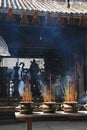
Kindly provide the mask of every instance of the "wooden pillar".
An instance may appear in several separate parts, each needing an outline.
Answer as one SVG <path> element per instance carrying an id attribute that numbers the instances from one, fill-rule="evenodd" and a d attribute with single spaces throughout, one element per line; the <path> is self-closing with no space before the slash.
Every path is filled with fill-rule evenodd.
<path id="1" fill-rule="evenodd" d="M 85 35 L 85 45 L 84 50 L 85 48 L 84 53 L 85 51 L 84 57 L 85 55 L 84 68 L 84 77 L 85 85 L 84 83 L 85 87 L 85 91 L 87 91 L 87 35 Z"/>
<path id="2" fill-rule="evenodd" d="M 32 117 L 28 117 L 28 119 L 26 121 L 26 130 L 32 130 Z"/>
<path id="3" fill-rule="evenodd" d="M 84 88 L 86 92 L 87 90 L 87 35 L 85 35 L 85 45 L 84 50 L 85 48 L 84 53 L 85 60 L 84 63 L 84 84 L 85 88 Z"/>

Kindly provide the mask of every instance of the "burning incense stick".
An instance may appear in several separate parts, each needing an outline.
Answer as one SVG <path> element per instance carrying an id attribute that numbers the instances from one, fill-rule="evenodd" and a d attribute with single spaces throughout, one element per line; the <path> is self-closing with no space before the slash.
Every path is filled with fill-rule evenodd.
<path id="1" fill-rule="evenodd" d="M 50 75 L 50 102 L 52 99 L 52 82 L 51 79 L 52 81 L 51 77 L 51 73 Z"/>

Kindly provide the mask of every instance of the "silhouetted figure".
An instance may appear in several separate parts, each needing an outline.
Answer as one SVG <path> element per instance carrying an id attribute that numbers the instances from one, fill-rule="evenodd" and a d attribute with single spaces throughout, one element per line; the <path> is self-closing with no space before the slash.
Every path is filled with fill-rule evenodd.
<path id="1" fill-rule="evenodd" d="M 33 61 L 31 63 L 30 68 L 31 78 L 30 82 L 31 84 L 31 88 L 32 94 L 35 98 L 39 96 L 40 95 L 40 91 L 38 87 L 38 82 L 37 84 L 38 80 L 39 76 L 38 78 L 39 69 L 40 70 L 38 65 L 35 60 L 34 58 Z"/>
<path id="2" fill-rule="evenodd" d="M 31 85 L 32 89 L 31 92 L 32 90 L 32 96 L 35 102 L 39 97 L 40 99 L 41 94 L 39 88 L 38 87 L 38 83 L 34 83 L 32 87 Z"/>
<path id="3" fill-rule="evenodd" d="M 19 75 L 18 79 L 19 79 L 18 89 L 20 96 L 23 96 L 24 90 L 24 84 L 25 86 L 24 81 L 24 75 L 23 77 L 24 73 L 24 68 L 25 64 L 22 62 L 20 62 L 19 66 L 20 66 L 18 70 L 18 75 Z"/>
<path id="4" fill-rule="evenodd" d="M 22 72 L 23 74 L 25 64 L 22 62 L 20 62 L 19 66 L 20 66 L 18 70 L 19 78 L 20 81 L 22 78 Z"/>
<path id="5" fill-rule="evenodd" d="M 18 63 L 16 63 L 16 66 L 14 68 L 15 72 L 14 77 L 14 89 L 13 96 L 19 96 L 18 86 L 19 82 L 19 78 L 18 69 L 19 71 Z"/>
<path id="6" fill-rule="evenodd" d="M 9 81 L 7 71 L 7 67 L 0 67 L 0 96 L 2 97 L 6 97 L 7 95 L 7 89 Z"/>
<path id="7" fill-rule="evenodd" d="M 55 79 L 55 83 L 53 85 L 53 89 L 55 94 L 56 100 L 59 100 L 57 101 L 62 102 L 64 100 L 63 97 L 63 88 L 61 82 L 61 76 L 57 76 Z"/>
<path id="8" fill-rule="evenodd" d="M 34 58 L 33 61 L 31 63 L 30 67 L 31 79 L 32 80 L 36 81 L 38 77 L 39 70 L 40 70 L 38 65 L 35 60 Z"/>

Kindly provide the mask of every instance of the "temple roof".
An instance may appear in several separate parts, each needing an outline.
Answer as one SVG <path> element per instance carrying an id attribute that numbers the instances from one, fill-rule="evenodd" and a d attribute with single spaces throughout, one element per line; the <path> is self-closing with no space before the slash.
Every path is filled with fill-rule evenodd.
<path id="1" fill-rule="evenodd" d="M 29 13 L 32 13 L 34 9 L 35 10 L 36 10 L 43 14 L 47 12 L 48 11 L 52 12 L 53 13 L 57 13 L 61 12 L 65 14 L 73 12 L 71 13 L 73 13 L 77 15 L 81 13 L 85 14 L 86 16 L 87 12 L 87 2 L 86 0 L 82 0 L 82 3 L 81 0 L 76 1 L 78 0 L 73 1 L 75 0 L 70 1 L 70 8 L 67 8 L 67 2 L 64 2 L 68 0 L 60 0 L 62 1 L 56 0 L 0 0 L 0 10 L 5 11 L 9 10 L 7 9 L 11 7 L 15 13 L 19 13 L 24 10 L 25 11 Z"/>
<path id="2" fill-rule="evenodd" d="M 0 15 L 0 26 L 0 34 L 6 42 L 8 46 L 11 56 L 16 57 L 16 56 L 20 57 L 24 57 L 28 56 L 33 57 L 41 57 L 46 56 L 53 57 L 64 54 L 65 55 L 69 55 L 75 50 L 82 52 L 83 48 L 84 48 L 83 44 L 85 40 L 84 39 L 84 35 L 86 34 L 87 30 L 87 18 L 82 16 L 81 14 L 87 15 L 87 1 L 85 2 L 70 2 L 70 8 L 67 8 L 67 3 L 57 1 L 53 0 L 48 1 L 44 0 L 45 1 L 37 0 L 0 0 L 0 9 L 2 13 Z M 33 23 L 33 19 L 34 15 L 36 18 L 35 11 L 41 16 L 37 17 L 40 22 L 41 23 Z M 49 16 L 47 20 L 45 16 L 44 18 L 44 14 L 49 14 L 50 11 L 53 17 Z M 75 15 L 68 15 L 72 12 Z M 11 12 L 11 9 L 9 13 L 8 9 L 9 9 L 13 8 Z M 60 14 L 62 13 L 64 17 L 62 18 Z M 25 15 L 26 14 L 28 15 L 26 20 L 26 17 L 22 17 L 25 16 Z M 76 17 L 79 16 L 81 15 L 80 19 Z M 59 16 L 61 17 L 54 17 L 55 15 Z M 25 21 L 21 22 L 21 19 Z M 74 17 L 72 16 L 76 16 L 75 20 Z M 66 18 L 67 14 L 68 16 L 70 16 Z M 22 15 L 23 11 L 25 14 L 23 14 Z M 12 16 L 9 15 L 7 14 L 12 14 L 10 15 Z"/>

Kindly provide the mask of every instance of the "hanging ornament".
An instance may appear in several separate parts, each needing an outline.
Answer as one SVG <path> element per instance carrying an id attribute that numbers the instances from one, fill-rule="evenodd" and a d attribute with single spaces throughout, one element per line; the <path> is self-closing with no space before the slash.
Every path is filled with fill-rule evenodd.
<path id="1" fill-rule="evenodd" d="M 67 18 L 67 23 L 72 25 L 75 24 L 75 20 L 73 16 L 73 12 L 72 14 L 71 12 Z"/>
<path id="2" fill-rule="evenodd" d="M 15 19 L 12 8 L 9 8 L 8 11 L 7 15 L 6 20 L 14 21 Z"/>
<path id="3" fill-rule="evenodd" d="M 47 25 L 48 24 L 52 24 L 53 20 L 52 19 L 51 13 L 49 12 L 48 12 L 45 17 Z"/>
<path id="4" fill-rule="evenodd" d="M 38 14 L 36 10 L 35 9 L 34 14 L 32 20 L 32 24 L 40 24 L 40 19 Z"/>
<path id="5" fill-rule="evenodd" d="M 60 12 L 57 16 L 57 22 L 60 26 L 64 27 L 64 21 L 63 17 L 61 13 Z"/>
<path id="6" fill-rule="evenodd" d="M 84 27 L 87 26 L 87 21 L 84 15 L 82 14 L 81 13 L 79 20 L 79 24 L 77 25 L 82 26 Z"/>
<path id="7" fill-rule="evenodd" d="M 28 18 L 25 12 L 22 12 L 20 17 L 21 19 L 20 20 L 20 24 L 23 25 L 27 25 L 29 22 Z"/>

